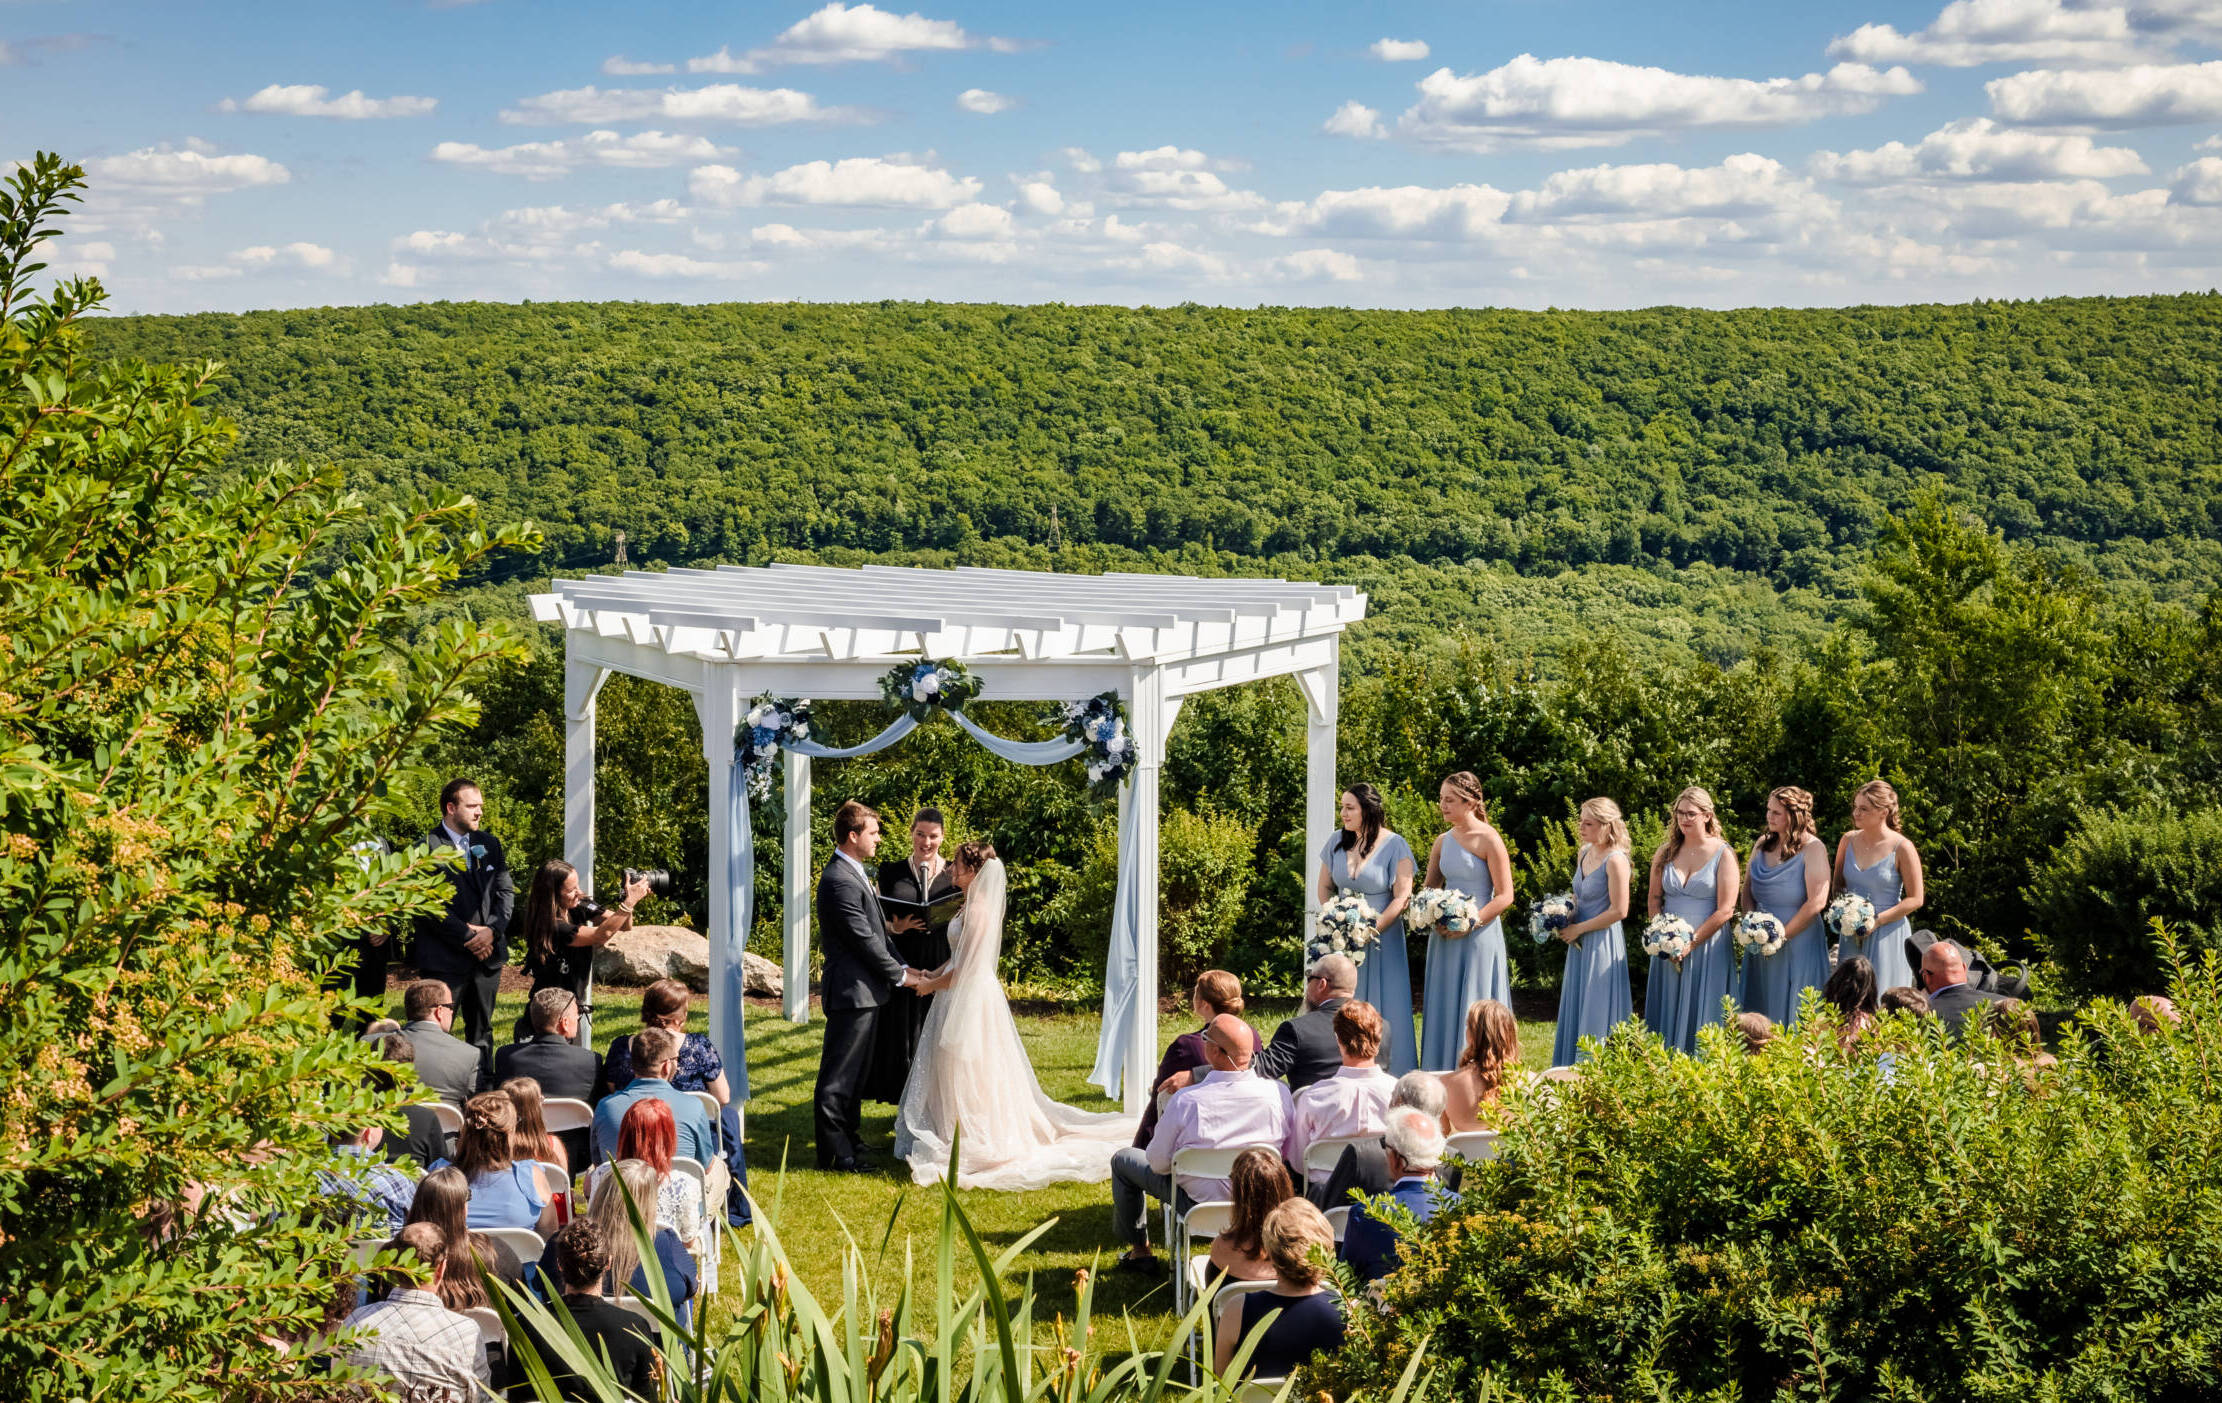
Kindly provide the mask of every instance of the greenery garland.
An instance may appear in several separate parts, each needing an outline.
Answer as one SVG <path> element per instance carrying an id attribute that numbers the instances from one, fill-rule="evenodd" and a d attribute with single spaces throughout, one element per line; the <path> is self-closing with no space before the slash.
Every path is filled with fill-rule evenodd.
<path id="1" fill-rule="evenodd" d="M 899 664 L 882 677 L 880 685 L 884 700 L 890 708 L 905 712 L 917 720 L 924 721 L 937 708 L 958 712 L 981 693 L 981 683 L 961 662 L 927 659 Z"/>
<path id="2" fill-rule="evenodd" d="M 772 772 L 781 749 L 791 740 L 809 738 L 813 704 L 810 699 L 781 699 L 766 691 L 756 698 L 735 732 L 735 757 L 744 769 L 749 795 L 757 800 L 768 796 Z"/>

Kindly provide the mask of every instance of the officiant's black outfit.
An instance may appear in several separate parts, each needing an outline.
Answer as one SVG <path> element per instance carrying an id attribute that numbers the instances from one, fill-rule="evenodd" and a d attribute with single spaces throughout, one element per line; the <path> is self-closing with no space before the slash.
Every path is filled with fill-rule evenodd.
<path id="1" fill-rule="evenodd" d="M 814 1096 L 814 1126 L 817 1162 L 820 1169 L 853 1169 L 861 1153 L 861 1101 L 881 1011 L 900 988 L 904 969 L 887 931 L 881 902 L 861 863 L 839 852 L 826 865 L 817 888 L 816 906 L 822 950 L 821 999 L 826 1028 Z"/>
<path id="2" fill-rule="evenodd" d="M 898 1105 L 915 1055 L 916 1044 L 934 996 L 898 988 L 881 1010 L 864 1092 L 867 1099 Z M 950 864 L 943 862 L 931 881 L 922 883 L 920 870 L 909 857 L 879 864 L 877 878 L 878 890 L 884 898 L 911 903 L 929 902 L 958 892 Z M 925 972 L 936 970 L 950 958 L 949 923 L 945 921 L 924 928 L 891 934 L 892 943 L 904 965 Z"/>

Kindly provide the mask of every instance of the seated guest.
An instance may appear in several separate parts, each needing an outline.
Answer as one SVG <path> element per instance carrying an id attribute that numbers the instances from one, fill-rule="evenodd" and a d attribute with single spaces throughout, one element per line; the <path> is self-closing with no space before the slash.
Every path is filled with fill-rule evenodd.
<path id="1" fill-rule="evenodd" d="M 1333 1166 L 1310 1166 L 1305 1159 L 1312 1143 L 1322 1140 L 1381 1135 L 1384 1110 L 1397 1080 L 1377 1065 L 1383 1034 L 1382 1016 L 1368 1003 L 1352 1000 L 1344 1002 L 1334 1014 L 1332 1024 L 1343 1063 L 1334 1075 L 1305 1087 L 1293 1097 L 1292 1163 L 1301 1167 L 1307 1181 L 1324 1185 Z"/>
<path id="2" fill-rule="evenodd" d="M 1317 1354 L 1341 1348 L 1345 1330 L 1342 1303 L 1325 1285 L 1334 1248 L 1333 1234 L 1321 1210 L 1302 1198 L 1292 1198 L 1269 1213 L 1262 1231 L 1265 1249 L 1275 1269 L 1275 1286 L 1231 1297 L 1219 1311 L 1214 1352 L 1214 1372 L 1225 1375 L 1241 1343 L 1271 1315 L 1279 1314 L 1264 1331 L 1250 1357 L 1249 1370 L 1257 1378 L 1282 1378 Z"/>
<path id="3" fill-rule="evenodd" d="M 334 1142 L 334 1150 L 345 1162 L 343 1167 L 317 1171 L 318 1192 L 351 1207 L 367 1233 L 393 1235 L 405 1225 L 417 1188 L 415 1177 L 397 1164 L 374 1157 L 385 1136 L 378 1126 L 366 1126 L 352 1137 Z"/>
<path id="4" fill-rule="evenodd" d="M 2037 1087 L 2036 1073 L 2058 1067 L 2058 1059 L 2044 1048 L 2041 1025 L 2035 1010 L 2019 999 L 2001 998 L 1984 1008 L 1984 1027 L 2024 1069 L 2026 1080 L 2033 1091 Z"/>
<path id="5" fill-rule="evenodd" d="M 669 1105 L 653 1098 L 635 1102 L 627 1111 L 620 1129 L 616 1152 L 621 1161 L 643 1162 L 655 1176 L 655 1193 L 641 1205 L 644 1213 L 652 1213 L 657 1223 L 674 1231 L 685 1243 L 700 1243 L 706 1220 L 701 1186 L 690 1174 L 672 1172 L 676 1131 Z M 586 1181 L 589 1197 L 599 1196 L 611 1171 L 606 1161 L 589 1169 Z"/>
<path id="6" fill-rule="evenodd" d="M 502 1082 L 498 1091 L 510 1099 L 516 1113 L 516 1126 L 512 1143 L 512 1157 L 519 1161 L 537 1163 L 542 1169 L 545 1186 L 555 1191 L 569 1185 L 571 1176 L 567 1151 L 561 1141 L 547 1131 L 543 1097 L 539 1083 L 530 1076 L 516 1076 Z"/>
<path id="7" fill-rule="evenodd" d="M 1296 1195 L 1286 1167 L 1277 1153 L 1254 1147 L 1236 1157 L 1229 1182 L 1233 1212 L 1228 1228 L 1214 1237 L 1208 1256 L 1211 1270 L 1237 1280 L 1261 1280 L 1274 1278 L 1275 1272 L 1263 1246 L 1262 1230 L 1265 1219 L 1274 1208 Z"/>
<path id="8" fill-rule="evenodd" d="M 1211 1070 L 1199 1083 L 1174 1097 L 1161 1117 L 1147 1151 L 1126 1147 L 1116 1152 L 1111 1162 L 1114 1227 L 1129 1249 L 1116 1264 L 1116 1269 L 1152 1273 L 1158 1269 L 1148 1245 L 1145 1218 L 1148 1198 L 1172 1199 L 1183 1214 L 1196 1202 L 1226 1198 L 1230 1188 L 1227 1179 L 1184 1176 L 1176 1187 L 1171 1178 L 1173 1157 L 1181 1150 L 1198 1147 L 1230 1149 L 1260 1145 L 1288 1154 L 1291 1125 L 1291 1099 L 1286 1086 L 1259 1076 L 1251 1067 L 1255 1044 L 1247 1024 L 1232 1015 L 1218 1015 L 1205 1027 L 1206 1053 Z"/>
<path id="9" fill-rule="evenodd" d="M 477 1089 L 481 1072 L 477 1048 L 451 1035 L 455 1003 L 448 985 L 438 980 L 421 980 L 408 986 L 403 1000 L 407 1020 L 401 1030 L 413 1046 L 415 1066 L 420 1080 L 443 1100 L 460 1111 Z"/>
<path id="10" fill-rule="evenodd" d="M 450 1309 L 461 1310 L 488 1304 L 488 1292 L 481 1279 L 486 1276 L 513 1287 L 523 1282 L 523 1265 L 513 1250 L 505 1243 L 468 1229 L 467 1208 L 472 1196 L 468 1182 L 461 1171 L 451 1166 L 430 1171 L 418 1185 L 406 1219 L 409 1224 L 426 1223 L 440 1230 L 444 1242 L 450 1243 L 450 1265 L 438 1284 L 438 1293 Z"/>
<path id="11" fill-rule="evenodd" d="M 390 1034 L 399 1033 L 402 1029 L 402 1025 L 399 1021 L 389 1018 L 380 1018 L 368 1023 L 360 1037 L 360 1041 L 375 1042 Z"/>
<path id="12" fill-rule="evenodd" d="M 1446 1134 L 1495 1129 L 1494 1109 L 1519 1055 L 1517 1022 L 1508 1006 L 1494 998 L 1471 1002 L 1465 1013 L 1465 1038 L 1456 1069 L 1439 1076 L 1445 1097 L 1441 1121 Z"/>
<path id="13" fill-rule="evenodd" d="M 1855 956 L 1839 962 L 1822 989 L 1822 1001 L 1837 1011 L 1841 1020 L 1840 1042 L 1847 1047 L 1871 1025 L 1879 1008 L 1874 967 L 1865 957 Z"/>
<path id="14" fill-rule="evenodd" d="M 1324 1209 L 1351 1204 L 1351 1193 L 1377 1194 L 1387 1191 L 1391 1184 L 1385 1146 L 1376 1142 L 1347 1147 L 1324 1185 L 1305 1189 L 1308 1199 Z M 1384 1114 L 1401 1107 L 1413 1107 L 1441 1121 L 1446 1118 L 1445 1076 L 1417 1069 L 1397 1079 Z"/>
<path id="15" fill-rule="evenodd" d="M 1194 1032 L 1181 1034 L 1172 1040 L 1151 1083 L 1154 1092 L 1141 1120 L 1133 1144 L 1136 1149 L 1146 1149 L 1160 1114 L 1160 1100 L 1176 1088 L 1171 1084 L 1176 1075 L 1183 1078 L 1179 1085 L 1185 1087 L 1194 1076 L 1208 1071 L 1202 1027 L 1221 1014 L 1240 1016 L 1245 1008 L 1241 980 L 1227 971 L 1209 970 L 1198 977 L 1192 989 L 1191 1010 L 1201 1026 Z"/>
<path id="16" fill-rule="evenodd" d="M 1908 986 L 1899 986 L 1883 992 L 1879 997 L 1880 1010 L 1886 1012 L 1901 1012 L 1913 1015 L 1925 1015 L 1930 1011 L 1926 996 L 1919 990 Z"/>
<path id="17" fill-rule="evenodd" d="M 744 1191 L 748 1180 L 739 1107 L 734 1103 L 719 1051 L 706 1035 L 685 1032 L 691 996 L 688 986 L 677 980 L 662 980 L 647 987 L 642 996 L 642 1026 L 666 1029 L 682 1036 L 678 1067 L 670 1079 L 675 1090 L 708 1092 L 720 1104 L 719 1121 L 728 1185 L 725 1200 L 728 1220 L 735 1226 L 747 1225 L 750 1213 Z M 611 1091 L 620 1088 L 632 1079 L 634 1069 L 628 1040 L 613 1043 L 604 1081 Z"/>
<path id="18" fill-rule="evenodd" d="M 413 1403 L 473 1403 L 482 1396 L 480 1386 L 492 1382 L 478 1325 L 447 1308 L 433 1289 L 448 1266 L 447 1242 L 435 1227 L 419 1222 L 404 1227 L 385 1248 L 402 1259 L 404 1266 L 387 1269 L 389 1291 L 384 1299 L 360 1307 L 346 1317 L 345 1328 L 368 1332 L 350 1347 L 347 1363 L 391 1381 L 399 1395 Z"/>
<path id="19" fill-rule="evenodd" d="M 2173 1029 L 2180 1021 L 2180 1014 L 2169 997 L 2162 995 L 2144 995 L 2135 1000 L 2132 1005 L 2132 1015 L 2141 1032 L 2150 1035 Z"/>
<path id="20" fill-rule="evenodd" d="M 1414 1109 L 1402 1108 L 1390 1114 L 1384 1137 L 1391 1181 L 1387 1197 L 1423 1224 L 1432 1217 L 1437 1199 L 1432 1191 L 1445 1140 L 1436 1122 Z M 1362 1281 L 1371 1282 L 1384 1276 L 1398 1267 L 1397 1229 L 1362 1207 L 1352 1213 L 1338 1254 Z"/>
<path id="21" fill-rule="evenodd" d="M 651 1165 L 636 1159 L 618 1160 L 613 1173 L 607 1173 L 593 1193 L 586 1216 L 598 1226 L 609 1249 L 610 1266 L 601 1287 L 606 1295 L 651 1299 L 653 1293 L 627 1206 L 628 1195 L 645 1217 L 652 1212 L 660 1177 Z M 651 1220 L 649 1224 L 658 1268 L 677 1319 L 691 1329 L 691 1302 L 698 1285 L 695 1260 L 675 1231 Z M 554 1281 L 552 1247 L 543 1253 L 540 1263 L 543 1282 Z"/>
<path id="22" fill-rule="evenodd" d="M 665 1028 L 650 1027 L 634 1035 L 628 1047 L 628 1068 L 637 1069 L 626 1084 L 606 1096 L 595 1109 L 592 1158 L 597 1162 L 615 1156 L 624 1117 L 633 1104 L 643 1099 L 657 1099 L 670 1107 L 677 1131 L 678 1153 L 708 1167 L 717 1161 L 716 1138 L 705 1109 L 694 1097 L 676 1088 L 671 1079 L 676 1073 L 681 1046 L 679 1035 Z"/>
<path id="23" fill-rule="evenodd" d="M 652 1400 L 661 1396 L 651 1322 L 604 1299 L 603 1284 L 609 1273 L 611 1245 L 605 1232 L 591 1219 L 581 1217 L 556 1233 L 550 1247 L 552 1273 L 564 1306 L 588 1353 L 606 1358 L 609 1377 L 632 1397 Z M 521 1321 L 522 1334 L 513 1353 L 531 1350 L 545 1367 L 560 1399 L 596 1403 L 604 1396 L 595 1384 L 572 1371 L 560 1353 L 527 1322 Z M 522 1367 L 513 1367 L 508 1396 L 521 1399 L 538 1398 Z"/>
<path id="24" fill-rule="evenodd" d="M 384 1155 L 390 1160 L 410 1159 L 419 1173 L 450 1152 L 449 1137 L 431 1106 L 412 1102 L 401 1107 L 404 1120 L 403 1135 L 386 1135 L 382 1142 Z M 399 1080 L 413 1081 L 414 1045 L 406 1036 L 396 1032 L 378 1041 L 380 1056 Z M 407 1076 L 400 1076 L 402 1067 L 411 1069 Z"/>
<path id="25" fill-rule="evenodd" d="M 1734 1031 L 1740 1036 L 1747 1053 L 1756 1054 L 1778 1039 L 1778 1032 L 1773 1023 L 1764 1014 L 1746 1012 L 1738 1015 L 1733 1024 Z"/>
<path id="26" fill-rule="evenodd" d="M 1265 1051 L 1257 1055 L 1255 1065 L 1259 1076 L 1284 1080 L 1292 1093 L 1335 1075 L 1343 1062 L 1333 1023 L 1336 1012 L 1355 994 L 1357 967 L 1346 955 L 1328 954 L 1310 967 L 1305 988 L 1305 1011 L 1279 1025 Z"/>
<path id="27" fill-rule="evenodd" d="M 526 1012 L 532 1032 L 529 1037 L 495 1052 L 495 1082 L 499 1084 L 515 1077 L 530 1077 L 538 1082 L 544 1097 L 595 1102 L 602 1093 L 603 1059 L 590 1048 L 576 1045 L 580 1005 L 568 989 L 546 988 L 533 994 Z M 583 1132 L 576 1147 L 581 1161 L 584 1157 Z"/>
<path id="28" fill-rule="evenodd" d="M 464 1174 L 471 1192 L 465 1221 L 472 1229 L 517 1228 L 540 1230 L 554 1225 L 549 1191 L 535 1163 L 516 1161 L 512 1152 L 516 1122 L 514 1105 L 506 1095 L 496 1092 L 472 1097 L 464 1109 L 464 1125 L 452 1165 Z M 447 1167 L 445 1159 L 434 1167 Z"/>
<path id="29" fill-rule="evenodd" d="M 1930 1010 L 1943 1024 L 1949 1035 L 1956 1039 L 1960 1036 L 1968 1013 L 1979 1006 L 2001 1002 L 2001 996 L 1974 988 L 1967 983 L 1967 963 L 1964 951 L 1955 941 L 1938 939 L 1927 948 L 1916 976 L 1925 992 Z"/>

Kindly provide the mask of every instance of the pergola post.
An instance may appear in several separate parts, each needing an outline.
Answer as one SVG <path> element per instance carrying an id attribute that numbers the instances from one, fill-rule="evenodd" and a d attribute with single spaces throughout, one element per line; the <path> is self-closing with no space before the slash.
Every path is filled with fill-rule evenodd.
<path id="1" fill-rule="evenodd" d="M 809 948 L 812 914 L 811 863 L 811 759 L 783 748 L 785 811 L 783 878 L 783 1014 L 793 1024 L 809 1021 Z"/>
<path id="2" fill-rule="evenodd" d="M 738 957 L 728 942 L 735 896 L 729 870 L 733 846 L 732 766 L 737 715 L 737 680 L 729 665 L 707 667 L 703 691 L 695 697 L 708 773 L 708 871 L 707 929 L 712 983 L 724 977 L 727 956 Z M 720 1050 L 731 1047 L 724 1024 L 724 999 L 711 998 L 709 1038 Z"/>
<path id="3" fill-rule="evenodd" d="M 596 726 L 596 703 L 599 691 L 608 674 L 605 668 L 569 657 L 569 638 L 567 633 L 565 673 L 565 747 L 564 860 L 575 868 L 582 892 L 591 895 L 594 877 Z M 580 1046 L 591 1045 L 590 1015 L 582 1009 L 579 1019 L 577 1041 Z M 586 994 L 591 1002 L 591 973 Z"/>
<path id="4" fill-rule="evenodd" d="M 1296 674 L 1307 704 L 1307 777 L 1304 809 L 1305 849 L 1301 871 L 1305 901 L 1307 939 L 1315 929 L 1320 906 L 1315 875 L 1317 856 L 1335 830 L 1340 792 L 1337 780 L 1337 725 L 1339 714 L 1339 638 L 1333 641 L 1333 660 L 1323 665 Z"/>
<path id="5" fill-rule="evenodd" d="M 1133 825 L 1134 903 L 1138 930 L 1136 992 L 1131 1011 L 1122 1090 L 1123 1107 L 1129 1114 L 1142 1114 L 1153 1092 L 1149 1072 L 1159 1057 L 1157 1022 L 1159 991 L 1159 825 L 1160 781 L 1168 734 L 1180 701 L 1166 698 L 1163 675 L 1155 665 L 1133 669 L 1129 686 L 1129 716 L 1138 753 L 1122 804 L 1121 823 Z"/>

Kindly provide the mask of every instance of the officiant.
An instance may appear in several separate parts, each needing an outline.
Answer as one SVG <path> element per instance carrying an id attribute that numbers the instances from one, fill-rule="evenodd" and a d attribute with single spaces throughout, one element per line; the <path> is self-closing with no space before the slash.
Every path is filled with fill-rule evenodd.
<path id="1" fill-rule="evenodd" d="M 948 910 L 937 922 L 900 909 L 895 903 L 925 907 L 959 895 L 952 871 L 941 853 L 945 836 L 944 816 L 937 808 L 925 807 L 918 810 L 910 829 L 911 849 L 906 858 L 880 863 L 876 883 L 888 912 L 888 931 L 904 966 L 928 972 L 939 969 L 950 957 Z M 916 1044 L 933 997 L 900 988 L 882 1010 L 863 1091 L 867 1099 L 898 1105 L 915 1055 Z"/>

